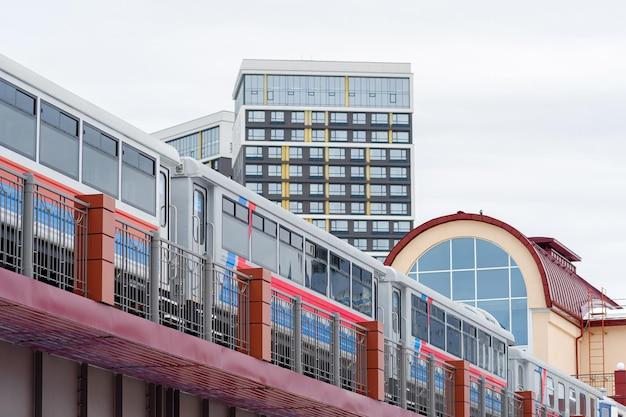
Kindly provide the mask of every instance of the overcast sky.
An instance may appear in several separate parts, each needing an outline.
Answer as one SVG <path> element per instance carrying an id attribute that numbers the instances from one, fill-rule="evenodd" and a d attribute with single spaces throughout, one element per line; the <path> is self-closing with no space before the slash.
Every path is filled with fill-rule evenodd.
<path id="1" fill-rule="evenodd" d="M 626 273 L 619 263 L 626 258 L 626 151 L 626 0 L 526 0 L 517 2 L 476 0 L 338 1 L 296 1 L 106 0 L 31 0 L 27 2 L 0 0 L 0 53 L 146 131 L 151 132 L 222 110 L 233 110 L 232 91 L 242 59 L 295 59 L 411 62 L 414 79 L 414 135 L 417 170 L 416 210 L 418 224 L 459 210 L 489 215 L 510 224 L 526 236 L 552 236 L 583 258 L 577 265 L 579 275 L 617 300 L 626 298 Z"/>

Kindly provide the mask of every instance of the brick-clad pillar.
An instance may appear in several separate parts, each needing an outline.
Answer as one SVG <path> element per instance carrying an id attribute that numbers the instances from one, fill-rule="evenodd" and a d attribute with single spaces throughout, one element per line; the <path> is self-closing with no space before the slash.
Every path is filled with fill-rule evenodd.
<path id="1" fill-rule="evenodd" d="M 614 371 L 615 390 L 615 394 L 612 398 L 616 401 L 623 405 L 626 405 L 626 370 L 620 369 Z"/>
<path id="2" fill-rule="evenodd" d="M 115 249 L 114 245 L 115 229 L 115 201 L 112 197 L 102 194 L 79 195 L 75 197 L 89 204 L 87 224 L 87 254 L 86 258 L 87 265 L 86 269 L 87 295 L 91 299 L 114 306 L 114 271 Z M 85 260 L 76 259 L 80 262 Z"/>
<path id="3" fill-rule="evenodd" d="M 470 365 L 468 361 L 464 360 L 454 360 L 447 363 L 454 367 L 454 411 L 453 415 L 458 416 L 470 416 Z"/>
<path id="4" fill-rule="evenodd" d="M 369 321 L 367 322 L 359 322 L 358 324 L 366 329 L 366 367 L 365 365 L 367 380 L 367 396 L 376 400 L 384 401 L 384 328 L 382 323 L 378 321 Z"/>
<path id="5" fill-rule="evenodd" d="M 249 305 L 250 355 L 267 362 L 271 362 L 271 271 L 263 268 L 243 268 L 238 271 L 251 277 L 249 292 Z M 248 325 L 245 323 L 239 323 L 243 326 Z M 240 308 L 245 307 L 240 303 Z"/>
<path id="6" fill-rule="evenodd" d="M 524 391 L 520 392 L 515 392 L 522 397 L 523 405 L 523 417 L 534 417 L 536 413 L 535 408 L 536 410 L 535 401 L 535 395 L 533 391 Z"/>

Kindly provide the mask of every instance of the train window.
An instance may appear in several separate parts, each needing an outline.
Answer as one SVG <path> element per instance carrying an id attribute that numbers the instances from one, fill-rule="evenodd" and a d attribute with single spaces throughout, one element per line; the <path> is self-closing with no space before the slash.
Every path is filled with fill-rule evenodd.
<path id="1" fill-rule="evenodd" d="M 506 376 L 507 362 L 506 347 L 506 343 L 496 338 L 493 338 L 494 366 L 493 372 L 497 375 L 504 377 Z"/>
<path id="2" fill-rule="evenodd" d="M 83 146 L 82 169 L 82 182 L 116 198 L 118 197 L 119 174 L 119 144 L 118 140 L 111 137 L 86 123 L 83 123 Z M 105 171 L 108 175 L 101 175 Z"/>
<path id="3" fill-rule="evenodd" d="M 392 324 L 391 322 L 393 332 L 397 333 L 398 337 L 402 339 L 402 332 L 400 324 L 401 306 L 401 302 L 400 291 L 394 288 L 392 294 Z"/>
<path id="4" fill-rule="evenodd" d="M 122 186 L 121 195 L 121 199 L 125 202 L 154 215 L 156 203 L 156 182 L 155 159 L 140 151 L 126 144 L 122 144 L 122 177 L 121 182 Z"/>
<path id="5" fill-rule="evenodd" d="M 79 167 L 79 148 L 78 119 L 43 101 L 42 100 L 40 110 L 41 117 L 40 132 L 40 141 L 39 158 L 41 163 L 75 179 L 78 179 Z"/>
<path id="6" fill-rule="evenodd" d="M 253 211 L 252 214 L 251 247 L 251 257 L 252 261 L 273 271 L 277 271 L 277 223 L 260 215 Z"/>
<path id="7" fill-rule="evenodd" d="M 543 404 L 543 398 L 542 396 L 543 392 L 542 387 L 542 377 L 541 373 L 537 370 L 534 370 L 533 377 L 533 390 L 535 394 L 536 401 L 540 404 Z"/>
<path id="8" fill-rule="evenodd" d="M 168 218 L 168 200 L 167 196 L 168 190 L 168 176 L 166 171 L 161 171 L 159 174 L 158 192 L 159 196 L 159 207 L 160 227 L 164 228 L 167 226 Z"/>
<path id="9" fill-rule="evenodd" d="M 461 320 L 453 315 L 448 314 L 446 318 L 447 323 L 446 332 L 446 351 L 458 358 L 462 357 L 461 330 Z"/>
<path id="10" fill-rule="evenodd" d="M 554 387 L 554 383 L 553 378 L 548 376 L 547 378 L 546 376 L 546 390 L 547 404 L 548 404 L 550 408 L 554 408 L 555 404 Z"/>
<path id="11" fill-rule="evenodd" d="M 350 262 L 347 260 L 331 252 L 330 257 L 330 294 L 331 298 L 345 305 L 350 306 L 351 302 L 350 289 Z"/>
<path id="12" fill-rule="evenodd" d="M 587 415 L 586 400 L 586 396 L 585 394 L 581 392 L 579 395 L 579 410 L 580 410 L 579 414 L 583 415 Z"/>
<path id="13" fill-rule="evenodd" d="M 430 330 L 429 334 L 430 338 L 430 344 L 439 348 L 445 350 L 446 346 L 445 339 L 445 311 L 437 306 L 431 304 L 430 309 Z"/>
<path id="14" fill-rule="evenodd" d="M 590 396 L 590 411 L 589 416 L 592 417 L 596 417 L 596 409 L 597 411 L 596 404 L 596 400 L 594 396 Z"/>
<path id="15" fill-rule="evenodd" d="M 326 296 L 328 284 L 328 249 L 307 240 L 306 244 L 305 281 L 306 286 Z"/>
<path id="16" fill-rule="evenodd" d="M 372 273 L 363 269 L 358 266 L 353 264 L 352 269 L 352 307 L 356 310 L 369 316 L 372 316 Z"/>
<path id="17" fill-rule="evenodd" d="M 35 159 L 36 147 L 36 115 L 35 110 L 36 98 L 22 91 L 10 84 L 0 79 L 0 144 L 32 159 Z"/>
<path id="18" fill-rule="evenodd" d="M 429 322 L 428 311 L 428 305 L 425 300 L 413 294 L 411 296 L 411 330 L 412 336 L 427 342 L 428 340 L 428 326 Z"/>
<path id="19" fill-rule="evenodd" d="M 563 384 L 559 382 L 557 385 L 557 391 L 558 407 L 558 411 L 562 413 L 565 411 L 565 388 Z"/>
<path id="20" fill-rule="evenodd" d="M 491 360 L 491 336 L 487 333 L 478 329 L 477 336 L 478 334 L 478 366 L 488 371 L 492 371 Z"/>
<path id="21" fill-rule="evenodd" d="M 204 226 L 206 217 L 205 202 L 205 197 L 203 192 L 197 189 L 193 191 L 193 232 L 192 230 L 194 242 L 195 242 L 199 245 L 204 245 L 205 241 L 205 230 Z"/>
<path id="22" fill-rule="evenodd" d="M 473 364 L 477 364 L 477 332 L 476 327 L 468 323 L 464 322 L 463 325 L 463 358 Z"/>
<path id="23" fill-rule="evenodd" d="M 292 280 L 299 283 L 303 282 L 302 264 L 303 260 L 302 251 L 303 253 L 303 237 L 283 227 L 280 227 L 279 232 L 280 241 L 279 248 L 279 254 L 278 258 L 279 264 L 279 274 Z"/>
<path id="24" fill-rule="evenodd" d="M 525 371 L 523 366 L 522 365 L 518 365 L 517 370 L 517 386 L 515 390 L 518 391 L 524 391 L 526 386 L 525 375 Z"/>
<path id="25" fill-rule="evenodd" d="M 576 393 L 574 389 L 570 388 L 569 389 L 569 412 L 570 416 L 576 415 L 576 401 L 577 403 L 576 397 Z"/>
<path id="26" fill-rule="evenodd" d="M 248 225 L 248 208 L 241 205 L 227 198 L 222 198 L 223 219 L 222 224 L 222 243 L 224 248 L 246 258 L 249 256 Z"/>

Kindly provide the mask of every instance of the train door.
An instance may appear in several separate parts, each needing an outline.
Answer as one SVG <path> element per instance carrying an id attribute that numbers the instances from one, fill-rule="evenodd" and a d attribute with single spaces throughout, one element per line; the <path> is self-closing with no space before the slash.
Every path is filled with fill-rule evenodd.
<path id="1" fill-rule="evenodd" d="M 402 303 L 401 290 L 395 287 L 392 287 L 391 300 L 391 340 L 395 342 L 399 342 L 402 338 Z"/>
<path id="2" fill-rule="evenodd" d="M 159 229 L 161 238 L 166 239 L 170 239 L 169 197 L 169 173 L 165 168 L 161 167 L 158 179 L 158 207 Z"/>
<path id="3" fill-rule="evenodd" d="M 206 190 L 197 184 L 193 184 L 192 219 L 192 237 L 191 248 L 193 252 L 204 255 L 207 251 L 206 250 L 207 241 L 206 236 L 206 226 L 207 202 L 206 198 L 207 194 Z"/>

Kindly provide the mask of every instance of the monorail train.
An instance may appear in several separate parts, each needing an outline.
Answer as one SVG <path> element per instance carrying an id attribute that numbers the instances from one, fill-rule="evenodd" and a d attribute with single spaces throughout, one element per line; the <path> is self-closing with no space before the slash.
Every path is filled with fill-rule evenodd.
<path id="1" fill-rule="evenodd" d="M 472 416 L 481 408 L 490 416 L 502 416 L 509 394 L 521 390 L 535 390 L 540 405 L 556 415 L 585 414 L 611 407 L 611 417 L 619 410 L 598 392 L 571 380 L 512 347 L 513 336 L 482 310 L 451 301 L 229 179 L 193 159 L 181 157 L 170 147 L 0 55 L 0 266 L 71 291 L 77 290 L 81 235 L 86 213 L 82 195 L 105 194 L 115 199 L 115 305 L 120 309 L 240 350 L 241 327 L 245 320 L 239 307 L 246 282 L 238 270 L 249 267 L 263 267 L 271 272 L 273 363 L 352 390 L 362 390 L 363 371 L 355 368 L 361 345 L 358 323 L 375 320 L 383 322 L 385 335 L 385 400 L 422 414 L 451 415 L 451 361 L 465 359 L 471 364 Z M 20 255 L 29 250 L 20 239 L 32 235 L 35 270 L 31 271 Z M 27 207 L 31 207 L 32 221 L 27 221 Z M 536 371 L 542 381 L 538 390 Z"/>

